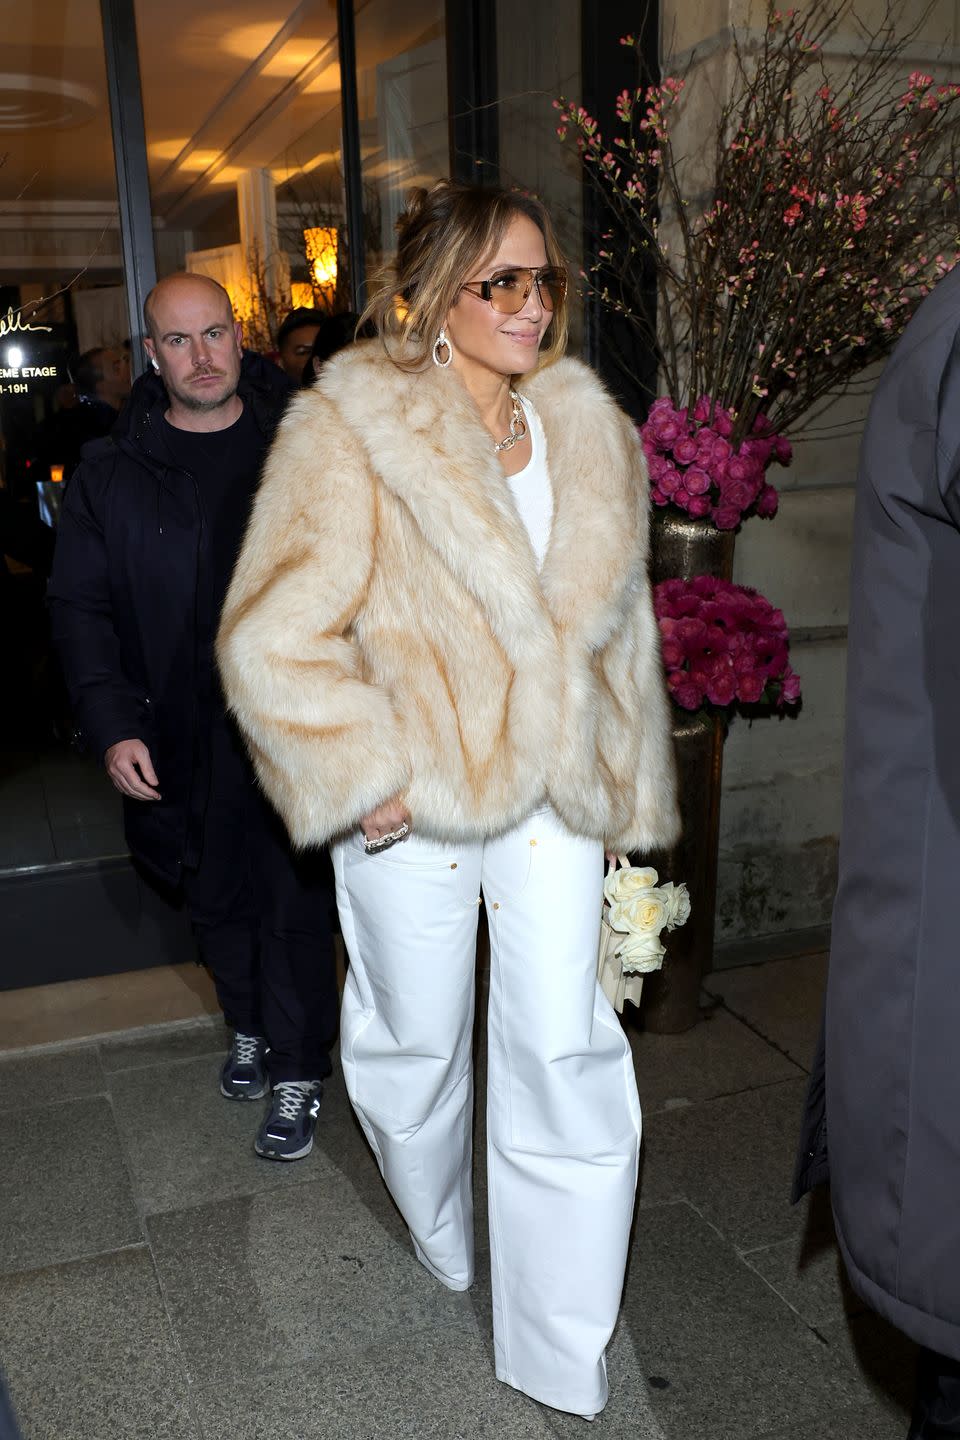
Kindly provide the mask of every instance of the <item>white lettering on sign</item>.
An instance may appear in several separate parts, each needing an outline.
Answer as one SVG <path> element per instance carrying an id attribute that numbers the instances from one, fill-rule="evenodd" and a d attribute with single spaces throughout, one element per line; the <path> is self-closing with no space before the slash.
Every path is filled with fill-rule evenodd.
<path id="1" fill-rule="evenodd" d="M 55 366 L 21 366 L 21 373 L 24 378 L 47 378 L 56 376 L 57 370 Z"/>
<path id="2" fill-rule="evenodd" d="M 7 380 L 16 380 L 20 378 L 20 371 L 19 367 L 6 368 L 0 367 L 0 379 Z"/>

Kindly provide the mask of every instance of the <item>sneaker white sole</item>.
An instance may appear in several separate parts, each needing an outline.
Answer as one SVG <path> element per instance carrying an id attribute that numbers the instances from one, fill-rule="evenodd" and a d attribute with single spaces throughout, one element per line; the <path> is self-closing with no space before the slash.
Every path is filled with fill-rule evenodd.
<path id="1" fill-rule="evenodd" d="M 267 1095 L 269 1091 L 269 1085 L 264 1084 L 264 1087 L 258 1090 L 242 1091 L 238 1093 L 225 1088 L 221 1081 L 220 1088 L 220 1092 L 225 1098 L 242 1102 L 251 1101 L 261 1099 Z"/>
<path id="2" fill-rule="evenodd" d="M 280 1161 L 293 1161 L 303 1158 L 309 1154 L 313 1147 L 313 1137 L 311 1136 L 307 1144 L 297 1152 L 280 1153 L 261 1147 L 260 1142 L 255 1140 L 254 1147 L 256 1153 L 263 1158 Z"/>

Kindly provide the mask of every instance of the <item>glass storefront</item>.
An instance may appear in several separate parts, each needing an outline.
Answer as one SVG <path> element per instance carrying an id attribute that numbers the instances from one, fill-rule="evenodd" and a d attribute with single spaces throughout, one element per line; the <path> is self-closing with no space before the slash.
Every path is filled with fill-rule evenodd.
<path id="1" fill-rule="evenodd" d="M 129 329 L 100 10 L 97 0 L 61 0 L 41 6 L 2 2 L 0 8 L 4 72 L 0 77 L 0 600 L 4 658 L 0 728 L 7 746 L 29 746 L 65 731 L 69 725 L 47 649 L 43 600 L 62 485 L 76 464 L 82 443 L 108 433 L 130 389 Z M 58 854 L 57 842 L 42 834 L 30 854 Z"/>
<path id="2" fill-rule="evenodd" d="M 586 0 L 565 0 L 518 9 L 499 0 L 290 0 L 67 0 L 0 0 L 3 63 L 0 78 L 0 632 L 3 642 L 0 718 L 0 887 L 23 872 L 123 859 L 119 803 L 95 757 L 82 761 L 70 748 L 71 721 L 47 640 L 44 598 L 62 493 L 85 441 L 108 432 L 127 396 L 140 356 L 139 302 L 152 280 L 185 269 L 211 275 L 228 289 L 249 348 L 277 358 L 278 331 L 294 307 L 309 311 L 307 332 L 320 316 L 348 312 L 394 254 L 396 223 L 410 189 L 451 173 L 535 191 L 550 205 L 576 272 L 581 262 L 583 208 L 578 175 L 555 137 L 554 95 L 579 92 Z M 123 162 L 119 195 L 114 144 Z"/>
<path id="3" fill-rule="evenodd" d="M 335 7 L 284 3 L 237 3 L 214 10 L 179 3 L 159 7 L 151 0 L 135 0 L 158 276 L 183 268 L 215 277 L 230 293 L 249 348 L 273 353 L 279 326 L 293 305 L 329 311 L 346 308 L 349 282 L 342 190 L 340 83 Z"/>
<path id="4" fill-rule="evenodd" d="M 62 2 L 45 6 L 0 3 L 4 74 L 0 78 L 0 462 L 7 500 L 34 503 L 40 483 L 40 501 L 49 515 L 56 511 L 56 487 L 74 466 L 83 440 L 106 433 L 129 388 L 128 330 L 112 140 L 98 0 Z"/>
<path id="5" fill-rule="evenodd" d="M 367 273 L 374 278 L 395 252 L 395 225 L 411 187 L 424 186 L 449 173 L 446 43 L 443 0 L 415 0 L 401 7 L 389 0 L 373 0 L 358 10 L 356 21 L 358 95 L 363 182 Z"/>

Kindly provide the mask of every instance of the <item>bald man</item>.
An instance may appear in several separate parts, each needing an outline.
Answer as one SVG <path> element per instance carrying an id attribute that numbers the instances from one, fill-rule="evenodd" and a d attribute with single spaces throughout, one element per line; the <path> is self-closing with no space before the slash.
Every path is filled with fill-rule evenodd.
<path id="1" fill-rule="evenodd" d="M 264 456 L 291 387 L 274 365 L 244 353 L 227 292 L 208 277 L 179 273 L 162 280 L 148 295 L 144 311 L 151 370 L 135 384 L 128 406 L 109 438 L 88 447 L 65 497 L 49 593 L 53 630 L 80 730 L 124 800 L 127 839 L 132 853 L 185 898 L 202 958 L 211 971 L 233 1042 L 220 1074 L 220 1091 L 228 1100 L 259 1100 L 272 1088 L 272 1104 L 253 1142 L 258 1155 L 277 1160 L 299 1160 L 311 1150 L 337 1014 L 326 870 L 319 856 L 292 856 L 282 826 L 261 795 L 221 694 L 213 656 L 217 625 Z"/>

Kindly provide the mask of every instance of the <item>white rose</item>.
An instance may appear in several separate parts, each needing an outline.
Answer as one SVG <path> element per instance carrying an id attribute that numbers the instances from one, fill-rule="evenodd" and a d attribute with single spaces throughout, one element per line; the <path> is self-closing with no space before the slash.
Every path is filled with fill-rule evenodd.
<path id="1" fill-rule="evenodd" d="M 647 889 L 638 893 L 631 898 L 617 903 L 611 907 L 610 924 L 614 930 L 636 934 L 658 936 L 667 920 L 667 905 L 658 890 Z"/>
<path id="2" fill-rule="evenodd" d="M 626 900 L 640 892 L 654 888 L 658 882 L 657 871 L 649 867 L 631 867 L 624 869 L 619 868 L 605 878 L 604 893 L 609 903 L 613 905 L 620 901 Z"/>
<path id="3" fill-rule="evenodd" d="M 666 952 L 658 938 L 652 934 L 640 935 L 630 934 L 625 936 L 617 954 L 624 973 L 647 973 L 660 969 Z"/>
<path id="4" fill-rule="evenodd" d="M 688 890 L 685 884 L 676 885 L 671 882 L 664 882 L 660 889 L 664 897 L 667 908 L 667 929 L 672 930 L 686 923 L 690 916 L 691 906 Z"/>

